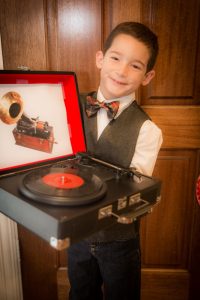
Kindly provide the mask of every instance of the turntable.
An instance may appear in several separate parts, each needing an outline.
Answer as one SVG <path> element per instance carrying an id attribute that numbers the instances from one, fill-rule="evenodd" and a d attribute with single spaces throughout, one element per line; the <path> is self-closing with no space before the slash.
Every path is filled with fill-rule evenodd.
<path id="1" fill-rule="evenodd" d="M 15 221 L 50 243 L 52 247 L 61 250 L 99 230 L 103 229 L 117 222 L 125 224 L 130 223 L 151 211 L 155 204 L 159 202 L 161 184 L 160 180 L 140 174 L 134 170 L 124 169 L 88 155 L 86 149 L 79 106 L 78 89 L 75 72 L 67 72 L 0 71 L 0 130 L 1 142 L 0 155 L 1 159 L 0 166 L 0 211 Z M 23 135 L 22 140 L 37 139 L 36 143 L 28 142 L 22 143 L 17 140 L 15 134 L 17 130 Z M 43 146 L 45 142 L 50 144 L 48 138 L 52 136 L 51 151 L 44 151 Z M 30 115 L 41 116 L 42 123 L 38 123 Z M 50 134 L 48 124 L 51 124 Z M 25 108 L 28 113 L 24 113 Z M 7 93 L 16 93 L 11 95 Z"/>

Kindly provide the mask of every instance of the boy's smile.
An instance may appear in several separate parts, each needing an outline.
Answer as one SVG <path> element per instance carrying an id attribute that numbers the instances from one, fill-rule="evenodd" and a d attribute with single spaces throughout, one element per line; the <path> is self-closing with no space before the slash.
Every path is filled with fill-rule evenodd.
<path id="1" fill-rule="evenodd" d="M 129 35 L 125 34 L 120 34 L 115 37 L 111 46 L 106 52 L 105 55 L 100 51 L 97 52 L 96 57 L 96 63 L 97 67 L 101 70 L 100 89 L 102 93 L 107 100 L 117 98 L 128 95 L 136 91 L 140 85 L 147 85 L 154 76 L 155 74 L 154 69 L 146 73 L 147 67 L 148 62 L 150 55 L 149 51 L 147 47 L 144 43 L 139 41 L 133 37 Z"/>

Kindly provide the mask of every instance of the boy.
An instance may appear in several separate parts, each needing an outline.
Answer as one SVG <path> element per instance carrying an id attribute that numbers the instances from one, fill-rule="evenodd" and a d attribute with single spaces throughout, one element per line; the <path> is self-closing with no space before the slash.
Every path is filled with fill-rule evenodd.
<path id="1" fill-rule="evenodd" d="M 84 126 L 88 151 L 94 156 L 123 167 L 136 168 L 139 172 L 151 176 L 162 141 L 162 135 L 160 130 L 149 118 L 137 104 L 135 100 L 135 92 L 141 85 L 145 86 L 151 81 L 155 74 L 153 67 L 155 63 L 158 51 L 157 37 L 148 27 L 136 22 L 126 22 L 118 25 L 110 34 L 105 43 L 104 50 L 96 53 L 96 64 L 100 72 L 100 85 L 97 93 L 94 92 L 83 98 L 83 108 Z M 69 278 L 71 286 L 69 300 L 98 300 L 102 299 L 109 300 L 127 300 L 140 299 L 140 285 L 141 267 L 139 233 L 139 225 L 137 221 L 129 225 L 116 224 L 91 236 L 87 239 L 70 247 L 68 251 Z M 118 102 L 110 104 L 113 100 Z M 113 115 L 112 107 L 115 111 Z"/>

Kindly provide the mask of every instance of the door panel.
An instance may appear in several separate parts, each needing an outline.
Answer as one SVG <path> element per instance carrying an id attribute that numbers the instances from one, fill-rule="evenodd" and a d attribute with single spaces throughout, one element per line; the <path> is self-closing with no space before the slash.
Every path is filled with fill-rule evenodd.
<path id="1" fill-rule="evenodd" d="M 5 69 L 17 69 L 18 67 L 25 66 L 32 70 L 46 70 L 48 66 L 46 51 L 45 25 L 43 1 L 25 0 L 20 1 L 6 0 L 1 0 L 0 3 L 1 10 L 0 11 L 0 26 L 2 42 L 2 46 L 4 66 Z"/>
<path id="2" fill-rule="evenodd" d="M 48 41 L 52 47 L 49 47 L 51 68 L 55 70 L 67 70 L 76 72 L 78 78 L 79 88 L 83 93 L 96 88 L 98 80 L 98 71 L 95 67 L 95 53 L 101 49 L 101 26 L 102 28 L 101 20 L 102 16 L 101 7 L 101 1 L 90 0 L 82 1 L 81 0 L 69 1 L 59 0 L 61 1 L 48 2 L 47 0 L 48 15 L 50 19 L 48 23 L 49 32 Z"/>
<path id="3" fill-rule="evenodd" d="M 200 14 L 199 1 L 193 0 L 185 3 L 181 0 L 172 1 L 174 0 L 165 1 L 145 0 L 141 4 L 142 12 L 141 19 L 146 21 L 157 34 L 159 41 L 159 54 L 156 66 L 156 77 L 148 87 L 147 89 L 143 89 L 142 98 L 142 103 L 147 104 L 163 104 L 167 105 L 172 104 L 184 104 L 182 105 L 199 103 L 199 86 L 194 84 L 199 80 L 199 69 L 200 54 L 197 50 L 199 42 L 199 18 Z"/>
<path id="4" fill-rule="evenodd" d="M 187 228 L 192 228 L 192 218 L 194 202 L 191 198 L 192 194 L 192 188 L 191 184 L 194 179 L 193 171 L 196 163 L 196 154 L 192 151 L 176 150 L 172 151 L 161 151 L 155 168 L 154 175 L 162 179 L 161 201 L 153 211 L 153 213 L 143 219 L 144 227 L 142 237 L 142 244 L 143 262 L 144 266 L 166 268 L 183 269 L 187 268 L 187 259 L 189 254 L 190 244 L 190 232 Z"/>

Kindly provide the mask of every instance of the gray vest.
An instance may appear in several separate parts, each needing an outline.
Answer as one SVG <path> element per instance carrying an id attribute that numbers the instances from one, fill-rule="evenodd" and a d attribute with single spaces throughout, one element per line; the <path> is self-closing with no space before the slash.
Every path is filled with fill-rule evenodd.
<path id="1" fill-rule="evenodd" d="M 85 112 L 85 100 L 86 95 L 82 95 L 81 97 L 82 115 L 84 123 L 84 129 L 87 147 L 87 151 L 93 156 L 114 164 L 128 169 L 133 157 L 140 129 L 144 122 L 149 119 L 148 115 L 139 107 L 135 101 L 116 118 L 109 123 L 102 133 L 98 141 L 97 140 L 97 120 L 96 115 L 88 118 Z M 90 242 L 107 242 L 115 240 L 126 240 L 134 237 L 138 232 L 138 222 L 133 222 L 135 223 L 127 225 L 121 224 L 116 224 L 91 236 L 88 240 Z M 93 93 L 93 97 L 96 97 L 96 93 Z"/>
<path id="2" fill-rule="evenodd" d="M 83 108 L 82 112 L 84 124 L 84 129 L 86 140 L 87 147 L 87 151 L 92 155 L 96 157 L 109 162 L 120 166 L 128 169 L 132 160 L 140 129 L 144 121 L 148 120 L 149 118 L 145 112 L 139 107 L 135 101 L 126 109 L 120 114 L 118 118 L 112 120 L 106 127 L 97 142 L 97 120 L 96 115 L 89 118 L 86 116 L 84 106 L 85 100 L 85 96 L 81 97 L 82 108 Z M 96 94 L 93 95 L 95 98 Z"/>

